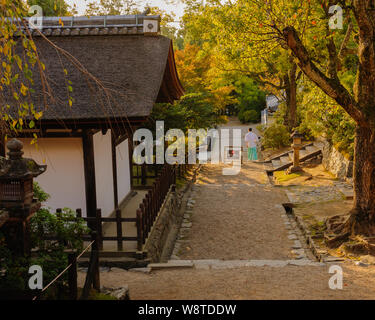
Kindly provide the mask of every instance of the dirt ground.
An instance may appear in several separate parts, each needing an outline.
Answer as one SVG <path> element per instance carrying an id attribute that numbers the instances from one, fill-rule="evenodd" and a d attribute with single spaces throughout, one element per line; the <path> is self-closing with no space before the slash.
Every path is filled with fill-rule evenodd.
<path id="1" fill-rule="evenodd" d="M 309 267 L 286 266 L 281 268 L 267 267 L 252 267 L 224 270 L 207 270 L 185 269 L 152 272 L 151 274 L 144 274 L 117 269 L 113 271 L 101 273 L 101 282 L 106 286 L 118 287 L 127 284 L 129 287 L 131 299 L 140 300 L 184 299 L 188 300 L 221 299 L 225 300 L 236 299 L 291 299 L 295 300 L 312 299 L 316 300 L 341 299 L 375 299 L 375 266 L 367 267 L 359 267 L 345 262 L 342 266 L 344 271 L 343 276 L 343 289 L 333 290 L 328 287 L 328 280 L 333 275 L 329 273 L 329 265 L 318 267 L 313 266 Z M 85 273 L 79 273 L 79 283 L 83 285 Z"/>

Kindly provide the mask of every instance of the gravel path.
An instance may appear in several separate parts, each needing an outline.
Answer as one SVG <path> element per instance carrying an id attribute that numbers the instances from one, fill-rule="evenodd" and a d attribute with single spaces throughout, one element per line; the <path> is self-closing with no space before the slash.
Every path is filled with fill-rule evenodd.
<path id="1" fill-rule="evenodd" d="M 285 194 L 280 190 L 265 184 L 259 184 L 267 180 L 260 164 L 250 163 L 244 165 L 239 176 L 221 176 L 222 165 L 208 165 L 203 168 L 199 177 L 195 203 L 191 218 L 192 226 L 188 237 L 189 243 L 181 249 L 180 259 L 225 259 L 230 260 L 239 259 L 291 259 L 290 249 L 294 242 L 288 239 L 288 234 L 280 214 L 280 210 L 275 209 L 275 206 L 287 201 Z"/>

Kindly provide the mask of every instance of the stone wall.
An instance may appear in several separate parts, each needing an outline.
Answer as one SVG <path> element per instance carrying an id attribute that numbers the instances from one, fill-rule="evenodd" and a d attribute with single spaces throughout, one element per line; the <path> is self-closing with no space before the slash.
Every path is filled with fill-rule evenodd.
<path id="1" fill-rule="evenodd" d="M 326 140 L 322 140 L 321 143 L 323 148 L 322 150 L 323 156 L 322 163 L 325 169 L 331 172 L 337 178 L 344 180 L 351 180 L 353 173 L 353 162 L 344 157 L 339 151 Z"/>
<path id="2" fill-rule="evenodd" d="M 163 206 L 158 216 L 152 229 L 151 233 L 148 238 L 144 248 L 147 252 L 147 258 L 151 260 L 151 262 L 159 262 L 163 253 L 163 251 L 168 239 L 168 237 L 171 231 L 175 226 L 179 224 L 182 218 L 180 212 L 181 202 L 181 195 L 174 191 L 171 191 L 167 197 Z"/>

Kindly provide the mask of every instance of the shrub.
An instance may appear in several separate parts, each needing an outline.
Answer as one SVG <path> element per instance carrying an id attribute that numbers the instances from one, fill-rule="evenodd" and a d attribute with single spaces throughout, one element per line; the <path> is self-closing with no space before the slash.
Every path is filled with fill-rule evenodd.
<path id="1" fill-rule="evenodd" d="M 249 111 L 245 111 L 243 115 L 244 115 L 244 120 L 247 122 L 254 123 L 258 122 L 259 119 L 257 111 L 253 110 L 247 110 Z"/>
<path id="2" fill-rule="evenodd" d="M 263 141 L 263 146 L 266 148 L 273 148 L 275 149 L 290 145 L 290 135 L 287 129 L 284 125 L 280 124 L 272 124 L 271 126 L 267 128 L 264 132 Z"/>
<path id="3" fill-rule="evenodd" d="M 6 246 L 4 234 L 0 234 L 0 295 L 8 290 L 12 290 L 17 297 L 21 297 L 24 294 L 32 294 L 28 289 L 27 282 L 29 278 L 28 269 L 30 265 L 40 265 L 43 270 L 43 279 L 44 285 L 48 283 L 53 279 L 64 269 L 68 262 L 68 255 L 67 250 L 82 251 L 83 245 L 82 234 L 90 233 L 83 219 L 77 219 L 74 211 L 65 207 L 61 214 L 57 215 L 51 212 L 46 208 L 42 208 L 30 219 L 31 239 L 31 243 L 34 253 L 31 257 L 23 257 L 17 256 Z M 46 296 L 55 298 L 66 295 L 67 274 L 66 272 L 59 282 L 47 291 Z M 34 187 L 35 197 L 42 202 L 47 200 L 50 196 L 35 182 Z M 56 236 L 57 240 L 45 240 L 45 235 L 52 235 Z"/>

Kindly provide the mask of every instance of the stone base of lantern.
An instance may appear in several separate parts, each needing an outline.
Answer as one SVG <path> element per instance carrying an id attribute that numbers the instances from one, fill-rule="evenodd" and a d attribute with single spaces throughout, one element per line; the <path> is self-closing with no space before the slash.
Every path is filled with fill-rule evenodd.
<path id="1" fill-rule="evenodd" d="M 290 167 L 287 171 L 287 174 L 298 173 L 298 172 L 302 172 L 304 170 L 300 167 L 298 166 L 294 167 L 296 166 L 294 166 Z"/>

